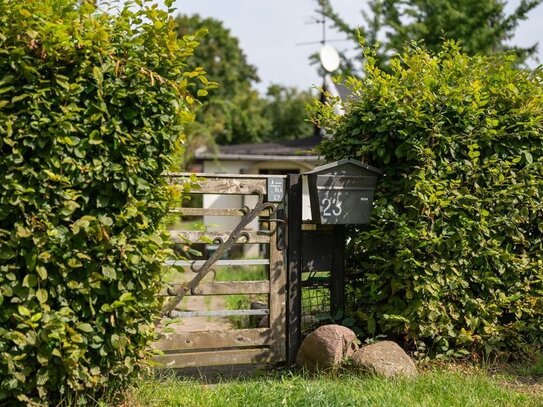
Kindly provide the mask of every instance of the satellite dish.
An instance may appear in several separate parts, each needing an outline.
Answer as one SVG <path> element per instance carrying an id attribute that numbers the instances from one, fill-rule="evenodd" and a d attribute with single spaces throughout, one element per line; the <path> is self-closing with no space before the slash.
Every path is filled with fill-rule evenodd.
<path id="1" fill-rule="evenodd" d="M 324 45 L 321 49 L 319 55 L 322 66 L 326 71 L 330 73 L 335 71 L 339 68 L 340 64 L 340 58 L 338 53 L 335 48 L 329 45 Z"/>

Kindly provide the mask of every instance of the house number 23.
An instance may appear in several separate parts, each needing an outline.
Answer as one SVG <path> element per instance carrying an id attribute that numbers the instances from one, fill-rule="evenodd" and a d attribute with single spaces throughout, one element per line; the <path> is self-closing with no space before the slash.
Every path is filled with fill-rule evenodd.
<path id="1" fill-rule="evenodd" d="M 342 212 L 342 202 L 340 199 L 332 198 L 323 198 L 321 204 L 323 208 L 323 211 L 322 216 L 326 217 L 335 216 L 339 216 Z"/>

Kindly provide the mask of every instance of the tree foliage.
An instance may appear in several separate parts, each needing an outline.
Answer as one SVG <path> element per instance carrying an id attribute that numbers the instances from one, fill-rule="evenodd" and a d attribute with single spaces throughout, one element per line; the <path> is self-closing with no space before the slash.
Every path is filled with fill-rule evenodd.
<path id="1" fill-rule="evenodd" d="M 293 87 L 287 87 L 275 84 L 271 84 L 268 88 L 265 101 L 263 108 L 263 115 L 270 123 L 270 130 L 266 135 L 265 140 L 283 140 L 301 138 L 311 136 L 314 126 L 310 123 L 309 114 L 307 107 L 312 103 L 313 98 L 310 92 L 306 91 L 300 91 Z"/>
<path id="2" fill-rule="evenodd" d="M 203 104 L 199 107 L 196 120 L 191 126 L 189 133 L 193 136 L 189 150 L 193 151 L 202 145 L 252 143 L 281 139 L 302 138 L 311 134 L 311 127 L 308 122 L 309 114 L 304 108 L 310 99 L 309 92 L 300 92 L 293 88 L 289 88 L 278 85 L 270 85 L 266 96 L 262 97 L 254 87 L 259 80 L 255 67 L 249 63 L 235 36 L 218 20 L 211 18 L 204 18 L 198 15 L 179 15 L 176 19 L 179 25 L 179 34 L 193 33 L 203 30 L 208 33 L 200 39 L 200 44 L 188 61 L 191 67 L 205 67 L 209 79 L 219 85 L 204 96 Z"/>
<path id="3" fill-rule="evenodd" d="M 363 12 L 364 21 L 360 27 L 352 27 L 332 8 L 330 0 L 317 0 L 320 5 L 324 4 L 325 15 L 332 19 L 336 28 L 347 35 L 357 44 L 360 33 L 371 44 L 382 41 L 378 54 L 381 65 L 385 66 L 390 55 L 402 50 L 405 45 L 413 41 L 422 41 L 425 47 L 433 52 L 439 51 L 445 39 L 455 40 L 461 44 L 464 53 L 471 55 L 479 54 L 486 55 L 500 51 L 514 51 L 521 62 L 536 52 L 536 44 L 527 48 L 507 45 L 519 24 L 528 17 L 529 12 L 541 4 L 542 0 L 522 0 L 516 9 L 509 15 L 505 14 L 506 1 L 500 0 L 404 0 L 400 1 L 390 0 L 371 0 L 368 5 L 369 13 Z M 355 68 L 351 63 L 350 68 Z"/>
<path id="4" fill-rule="evenodd" d="M 366 161 L 384 170 L 386 174 L 378 184 L 372 222 L 366 228 L 353 228 L 348 249 L 352 264 L 363 272 L 352 288 L 356 303 L 351 310 L 368 336 L 382 334 L 404 340 L 421 355 L 447 355 L 471 352 L 520 349 L 527 343 L 541 343 L 543 322 L 543 144 L 543 72 L 540 68 L 532 73 L 515 69 L 515 59 L 512 55 L 470 56 L 463 54 L 455 43 L 449 42 L 436 55 L 413 46 L 390 60 L 390 73 L 378 68 L 375 52 L 366 51 L 365 79 L 350 79 L 356 96 L 345 104 L 346 115 L 338 119 L 326 105 L 317 117 L 333 137 L 322 144 L 321 151 L 330 160 L 351 157 Z"/>
<path id="5" fill-rule="evenodd" d="M 199 39 L 199 46 L 188 60 L 191 66 L 206 66 L 207 77 L 213 81 L 221 84 L 212 94 L 216 97 L 227 98 L 248 91 L 254 83 L 259 81 L 256 67 L 250 64 L 239 44 L 239 40 L 225 27 L 221 21 L 211 18 L 204 18 L 196 14 L 191 16 L 181 14 L 176 17 L 179 35 L 189 35 L 201 30 L 208 33 Z"/>
<path id="6" fill-rule="evenodd" d="M 130 378 L 138 369 L 149 341 L 154 337 L 153 320 L 159 305 L 157 298 L 166 246 L 158 225 L 167 208 L 169 195 L 161 176 L 182 136 L 184 125 L 193 118 L 188 106 L 194 100 L 190 91 L 194 79 L 206 84 L 203 70 L 188 71 L 185 62 L 197 43 L 191 35 L 178 40 L 174 22 L 167 13 L 144 1 L 121 3 L 113 13 L 97 9 L 89 2 L 70 0 L 15 1 L 0 0 L 0 237 L 0 405 L 89 402 L 82 394 L 97 394 L 106 387 L 113 388 Z"/>

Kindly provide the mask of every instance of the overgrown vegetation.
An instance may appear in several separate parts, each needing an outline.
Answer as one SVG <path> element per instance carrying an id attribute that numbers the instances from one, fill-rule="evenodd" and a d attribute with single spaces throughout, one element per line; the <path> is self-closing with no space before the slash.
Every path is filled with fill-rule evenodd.
<path id="1" fill-rule="evenodd" d="M 526 344 L 541 343 L 543 319 L 543 205 L 543 69 L 531 72 L 514 69 L 515 57 L 504 55 L 466 57 L 455 43 L 449 42 L 435 55 L 414 45 L 390 61 L 390 74 L 378 69 L 374 51 L 366 49 L 365 78 L 350 80 L 356 96 L 345 103 L 346 115 L 341 118 L 334 117 L 331 109 L 325 107 L 318 118 L 333 137 L 323 143 L 321 150 L 330 161 L 350 156 L 384 169 L 386 175 L 379 181 L 371 224 L 363 228 L 353 228 L 348 249 L 352 266 L 364 271 L 353 288 L 356 302 L 351 310 L 368 336 L 383 334 L 403 342 L 419 356 L 434 356 L 522 349 Z"/>
<path id="2" fill-rule="evenodd" d="M 169 195 L 160 174 L 167 168 L 187 122 L 193 118 L 188 106 L 194 101 L 189 89 L 196 78 L 205 83 L 204 70 L 188 71 L 184 62 L 196 44 L 194 37 L 177 38 L 175 24 L 167 14 L 146 1 L 122 2 L 114 12 L 97 9 L 92 2 L 71 0 L 20 1 L 0 0 L 0 321 L 0 405 L 32 404 L 87 403 L 107 386 L 111 391 L 136 373 L 148 342 L 153 336 L 152 320 L 159 305 L 155 295 L 159 287 L 162 261 L 167 251 L 158 225 L 167 208 Z"/>

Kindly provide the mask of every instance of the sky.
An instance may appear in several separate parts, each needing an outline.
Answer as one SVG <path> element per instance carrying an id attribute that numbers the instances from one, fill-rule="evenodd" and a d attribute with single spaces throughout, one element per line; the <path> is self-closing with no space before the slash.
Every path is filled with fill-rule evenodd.
<path id="1" fill-rule="evenodd" d="M 197 13 L 204 17 L 213 17 L 222 21 L 239 40 L 241 47 L 247 56 L 248 62 L 256 66 L 261 82 L 256 87 L 263 93 L 271 82 L 306 89 L 320 85 L 322 80 L 317 75 L 316 67 L 309 64 L 308 56 L 320 50 L 320 44 L 306 45 L 296 45 L 300 43 L 321 40 L 321 25 L 306 23 L 316 16 L 317 1 L 310 0 L 176 0 L 173 5 L 181 12 L 188 14 Z M 540 26 L 543 21 L 543 4 L 532 11 L 528 20 L 522 21 L 511 44 L 522 46 L 529 46 L 540 41 L 538 57 L 543 63 L 543 30 Z M 332 4 L 342 17 L 354 26 L 362 22 L 361 9 L 368 1 L 358 0 L 332 0 Z M 335 42 L 330 45 L 342 50 L 354 48 L 351 42 Z M 328 30 L 327 36 L 330 40 L 344 38 L 344 35 Z M 507 6 L 509 13 L 519 4 L 521 0 L 509 0 Z M 530 61 L 531 66 L 537 65 L 536 61 Z"/>

